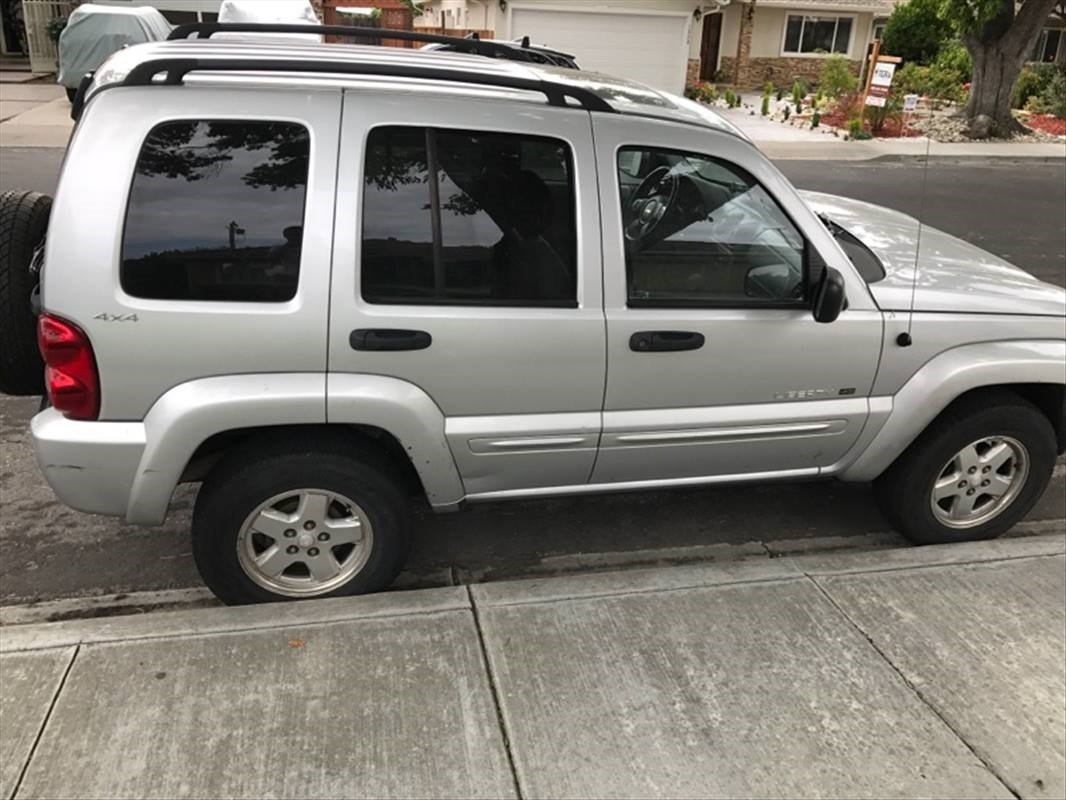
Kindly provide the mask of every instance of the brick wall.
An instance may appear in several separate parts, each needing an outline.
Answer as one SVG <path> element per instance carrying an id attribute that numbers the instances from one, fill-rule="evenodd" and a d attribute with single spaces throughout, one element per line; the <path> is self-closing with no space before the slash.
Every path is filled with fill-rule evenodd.
<path id="1" fill-rule="evenodd" d="M 687 62 L 686 75 L 686 86 L 698 83 L 700 82 L 700 69 L 701 63 L 700 59 L 694 59 L 690 58 Z"/>
<path id="2" fill-rule="evenodd" d="M 771 81 L 778 87 L 788 88 L 796 78 L 802 78 L 809 82 L 817 82 L 824 60 L 817 58 L 757 57 L 748 59 L 740 64 L 740 69 L 735 81 L 737 86 L 743 88 L 761 88 L 767 81 Z M 736 58 L 724 56 L 721 59 L 721 68 L 726 74 L 733 75 Z M 861 67 L 861 61 L 849 61 L 849 66 L 854 75 L 859 75 Z"/>

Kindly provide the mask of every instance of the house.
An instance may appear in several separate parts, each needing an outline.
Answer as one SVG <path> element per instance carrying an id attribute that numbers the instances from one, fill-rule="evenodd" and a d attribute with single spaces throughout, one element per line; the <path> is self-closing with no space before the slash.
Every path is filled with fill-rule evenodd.
<path id="1" fill-rule="evenodd" d="M 847 56 L 857 74 L 874 36 L 893 9 L 895 0 L 720 0 L 716 3 L 697 0 L 481 0 L 426 0 L 414 26 L 441 28 L 492 30 L 497 38 L 513 39 L 527 35 L 535 42 L 574 54 L 583 69 L 612 73 L 677 93 L 694 80 L 726 80 L 745 87 L 761 85 L 770 79 L 779 84 L 790 83 L 795 77 L 816 78 L 824 57 L 833 51 Z"/>

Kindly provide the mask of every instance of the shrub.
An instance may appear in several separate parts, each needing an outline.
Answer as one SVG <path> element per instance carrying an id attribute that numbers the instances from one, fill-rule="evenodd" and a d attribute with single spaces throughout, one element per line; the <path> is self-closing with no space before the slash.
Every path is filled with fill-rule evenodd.
<path id="1" fill-rule="evenodd" d="M 775 96 L 777 101 L 779 102 L 783 99 L 784 95 L 784 90 L 780 88 L 778 88 Z"/>
<path id="2" fill-rule="evenodd" d="M 815 110 L 812 116 L 811 125 L 812 128 L 817 128 L 820 124 L 821 115 L 819 111 Z"/>
<path id="3" fill-rule="evenodd" d="M 685 87 L 684 94 L 687 98 L 708 104 L 714 103 L 718 97 L 717 87 L 710 83 L 706 82 L 691 84 Z"/>
<path id="4" fill-rule="evenodd" d="M 790 118 L 791 112 L 791 108 L 789 105 L 785 105 L 783 111 L 783 118 L 786 122 Z"/>
<path id="5" fill-rule="evenodd" d="M 798 105 L 802 102 L 803 97 L 806 95 L 802 90 L 798 80 L 792 84 L 791 92 L 794 103 Z"/>
<path id="6" fill-rule="evenodd" d="M 1030 113 L 1040 115 L 1049 114 L 1051 110 L 1049 105 L 1042 95 L 1033 95 L 1026 102 L 1024 109 Z"/>
<path id="7" fill-rule="evenodd" d="M 68 17 L 58 17 L 49 19 L 46 25 L 46 34 L 53 43 L 58 44 L 60 37 L 68 22 Z"/>
<path id="8" fill-rule="evenodd" d="M 956 32 L 952 23 L 941 15 L 940 0 L 910 0 L 895 7 L 887 23 L 883 36 L 883 50 L 887 53 L 901 57 L 907 62 L 915 62 L 922 65 L 930 65 L 944 45 L 955 37 Z"/>
<path id="9" fill-rule="evenodd" d="M 906 94 L 913 94 L 924 95 L 928 94 L 931 81 L 931 68 L 914 63 L 908 63 L 894 73 L 892 84 L 894 91 Z"/>
<path id="10" fill-rule="evenodd" d="M 1015 84 L 1012 105 L 1016 108 L 1024 108 L 1030 97 L 1042 95 L 1049 86 L 1058 70 L 1054 64 L 1045 64 L 1041 63 L 1025 67 L 1021 72 Z"/>
<path id="11" fill-rule="evenodd" d="M 862 120 L 856 116 L 848 121 L 848 133 L 855 139 L 859 134 L 863 132 Z"/>
<path id="12" fill-rule="evenodd" d="M 950 70 L 962 75 L 965 80 L 972 74 L 972 61 L 968 51 L 959 39 L 954 38 L 944 43 L 938 53 L 932 65 L 935 70 Z"/>
<path id="13" fill-rule="evenodd" d="M 888 121 L 894 119 L 899 119 L 902 112 L 902 96 L 898 93 L 891 93 L 886 99 L 885 105 L 881 107 L 872 106 L 867 108 L 867 116 L 870 122 L 870 129 L 875 134 L 881 132 Z"/>
<path id="14" fill-rule="evenodd" d="M 737 98 L 735 92 L 731 88 L 727 88 L 725 94 L 725 100 L 728 108 L 733 108 L 736 106 L 736 102 Z"/>
<path id="15" fill-rule="evenodd" d="M 775 89 L 774 85 L 772 81 L 768 81 L 765 85 L 764 90 L 764 95 L 768 97 L 774 94 Z"/>
<path id="16" fill-rule="evenodd" d="M 831 98 L 836 98 L 847 92 L 854 91 L 857 86 L 857 79 L 850 70 L 849 63 L 842 54 L 832 54 L 824 59 L 819 78 L 819 89 Z"/>
<path id="17" fill-rule="evenodd" d="M 761 112 L 760 112 L 762 116 L 769 116 L 769 108 L 770 94 L 764 94 L 762 98 L 761 107 Z"/>
<path id="18" fill-rule="evenodd" d="M 1049 113 L 1060 119 L 1066 119 L 1066 71 L 1056 70 L 1051 80 L 1041 96 L 1047 108 Z"/>

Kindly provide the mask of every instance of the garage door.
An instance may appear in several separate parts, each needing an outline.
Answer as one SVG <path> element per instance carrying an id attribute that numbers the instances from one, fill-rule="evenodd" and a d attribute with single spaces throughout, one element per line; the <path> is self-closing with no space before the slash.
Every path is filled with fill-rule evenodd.
<path id="1" fill-rule="evenodd" d="M 601 72 L 641 82 L 662 90 L 679 93 L 684 89 L 688 47 L 686 41 L 688 16 L 668 16 L 606 12 L 600 13 L 551 10 L 525 9 L 513 7 L 511 24 L 512 38 L 528 35 L 533 42 L 574 54 L 581 69 Z"/>

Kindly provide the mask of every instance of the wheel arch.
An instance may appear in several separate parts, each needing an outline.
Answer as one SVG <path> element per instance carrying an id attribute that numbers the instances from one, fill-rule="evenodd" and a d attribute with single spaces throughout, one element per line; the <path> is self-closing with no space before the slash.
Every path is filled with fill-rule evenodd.
<path id="1" fill-rule="evenodd" d="M 878 421 L 871 416 L 871 423 L 875 428 L 866 439 L 867 445 L 851 455 L 852 460 L 836 472 L 840 479 L 850 481 L 870 481 L 882 474 L 926 430 L 946 411 L 961 402 L 968 402 L 980 392 L 1008 390 L 1032 403 L 1047 417 L 1055 432 L 1058 453 L 1066 447 L 1066 342 L 1054 340 L 995 342 L 961 346 L 942 353 L 925 364 L 891 399 L 891 409 Z"/>

